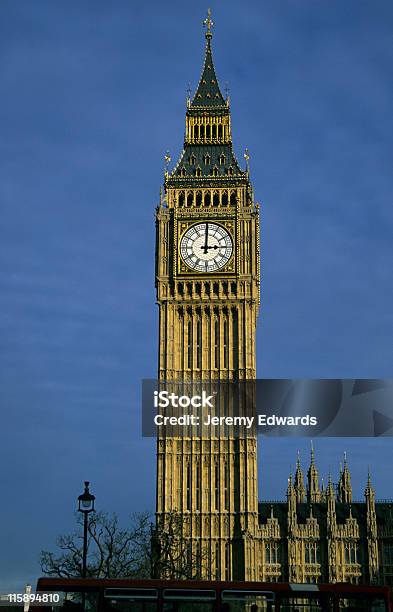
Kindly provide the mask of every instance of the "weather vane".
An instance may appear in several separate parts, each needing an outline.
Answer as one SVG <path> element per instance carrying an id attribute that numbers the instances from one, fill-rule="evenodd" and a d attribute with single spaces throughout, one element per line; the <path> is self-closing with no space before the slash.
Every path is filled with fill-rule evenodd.
<path id="1" fill-rule="evenodd" d="M 212 34 L 212 27 L 214 24 L 214 23 L 211 18 L 211 10 L 212 9 L 208 8 L 207 17 L 204 21 L 203 23 L 206 27 L 206 36 L 207 38 L 211 38 Z"/>

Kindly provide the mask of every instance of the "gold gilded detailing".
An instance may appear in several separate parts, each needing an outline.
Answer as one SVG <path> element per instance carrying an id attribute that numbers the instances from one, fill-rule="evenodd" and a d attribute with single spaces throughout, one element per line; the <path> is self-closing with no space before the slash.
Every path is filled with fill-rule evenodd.
<path id="1" fill-rule="evenodd" d="M 164 175 L 167 176 L 168 174 L 168 167 L 171 160 L 171 157 L 168 150 L 166 153 L 164 157 Z"/>
<path id="2" fill-rule="evenodd" d="M 186 115 L 186 131 L 185 140 L 186 144 L 230 144 L 232 140 L 229 114 L 215 113 L 213 111 L 210 113 L 202 112 L 197 115 Z M 196 97 L 202 97 L 199 93 Z"/>
<path id="3" fill-rule="evenodd" d="M 246 148 L 244 152 L 244 157 L 246 161 L 246 171 L 248 174 L 250 170 L 249 165 L 249 161 L 250 157 L 248 148 Z"/>
<path id="4" fill-rule="evenodd" d="M 211 10 L 209 7 L 207 13 L 207 18 L 205 19 L 203 23 L 206 27 L 206 33 L 205 35 L 207 39 L 212 37 L 212 27 L 214 24 L 214 23 L 211 18 Z"/>
<path id="5" fill-rule="evenodd" d="M 195 218 L 184 221 L 178 221 L 176 235 L 178 239 L 177 246 L 177 267 L 178 275 L 189 275 L 201 277 L 208 277 L 210 278 L 218 275 L 233 275 L 235 271 L 235 246 L 236 242 L 235 237 L 235 219 L 226 220 L 213 216 L 208 216 L 209 223 L 216 223 L 224 227 L 230 235 L 233 246 L 233 250 L 228 263 L 223 266 L 218 270 L 214 272 L 197 272 L 186 264 L 182 259 L 180 253 L 180 244 L 183 237 L 189 228 L 196 224 Z M 196 220 L 201 222 L 205 221 L 200 218 Z"/>

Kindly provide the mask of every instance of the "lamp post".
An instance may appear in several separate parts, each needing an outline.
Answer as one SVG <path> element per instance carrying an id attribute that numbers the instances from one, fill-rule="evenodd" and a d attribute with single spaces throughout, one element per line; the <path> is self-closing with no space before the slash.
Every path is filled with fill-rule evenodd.
<path id="1" fill-rule="evenodd" d="M 84 493 L 78 497 L 78 511 L 83 513 L 84 517 L 84 524 L 83 547 L 83 554 L 82 573 L 82 577 L 86 578 L 87 551 L 87 538 L 88 518 L 88 514 L 94 510 L 95 496 L 90 493 L 89 488 L 89 481 L 85 481 L 84 485 L 85 485 Z"/>

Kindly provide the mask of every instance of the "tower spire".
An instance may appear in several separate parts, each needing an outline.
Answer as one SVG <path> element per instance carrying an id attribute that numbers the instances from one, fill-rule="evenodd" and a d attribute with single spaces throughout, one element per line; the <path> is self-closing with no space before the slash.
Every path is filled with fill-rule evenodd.
<path id="1" fill-rule="evenodd" d="M 301 504 L 304 500 L 306 495 L 306 491 L 303 474 L 301 467 L 300 460 L 300 454 L 298 450 L 298 455 L 296 464 L 296 468 L 294 485 L 296 493 L 297 502 Z"/>
<path id="2" fill-rule="evenodd" d="M 195 95 L 191 103 L 191 107 L 208 107 L 209 110 L 214 110 L 215 107 L 227 107 L 226 103 L 219 87 L 214 67 L 211 47 L 212 31 L 213 22 L 211 18 L 211 11 L 209 7 L 207 17 L 203 22 L 206 28 L 205 36 L 206 40 L 205 57 L 202 73 Z"/>
<path id="3" fill-rule="evenodd" d="M 311 440 L 311 455 L 310 466 L 307 474 L 308 484 L 308 489 L 307 493 L 308 497 L 308 501 L 313 503 L 320 502 L 321 497 L 319 485 L 319 480 L 318 473 L 317 469 L 315 465 L 315 456 L 313 443 Z"/>
<path id="4" fill-rule="evenodd" d="M 371 483 L 370 467 L 368 470 L 368 474 L 367 483 L 365 491 L 366 505 L 366 515 L 367 529 L 369 572 L 371 583 L 377 580 L 379 562 L 378 557 L 377 525 L 376 510 L 375 493 Z"/>

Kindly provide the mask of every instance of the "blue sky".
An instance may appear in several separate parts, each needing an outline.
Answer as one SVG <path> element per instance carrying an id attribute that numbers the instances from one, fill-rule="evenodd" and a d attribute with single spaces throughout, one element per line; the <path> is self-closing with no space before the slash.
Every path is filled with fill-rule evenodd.
<path id="1" fill-rule="evenodd" d="M 19 588 L 39 575 L 38 555 L 41 548 L 53 548 L 56 534 L 73 529 L 75 501 L 85 479 L 91 479 L 98 508 L 118 512 L 124 521 L 133 510 L 154 509 L 154 442 L 139 437 L 140 380 L 156 373 L 157 323 L 154 290 L 154 213 L 163 171 L 163 154 L 169 148 L 174 163 L 182 148 L 186 90 L 197 85 L 202 65 L 204 42 L 202 24 L 208 6 L 200 2 L 72 1 L 63 3 L 2 0 L 0 24 L 0 199 L 1 209 L 0 372 L 2 417 L 0 534 L 0 591 Z M 393 349 L 393 210 L 392 135 L 393 4 L 388 0 L 373 2 L 358 0 L 247 0 L 211 2 L 215 25 L 213 43 L 216 68 L 222 88 L 229 83 L 235 148 L 240 160 L 247 145 L 256 197 L 262 204 L 262 307 L 258 330 L 258 375 L 268 377 L 392 377 Z M 343 451 L 347 449 L 356 498 L 361 498 L 369 463 L 379 499 L 393 497 L 390 473 L 393 441 L 387 439 L 316 440 L 318 464 L 323 475 L 337 468 Z M 282 499 L 290 465 L 294 464 L 298 447 L 307 467 L 309 441 L 269 439 L 260 443 L 260 497 Z"/>

